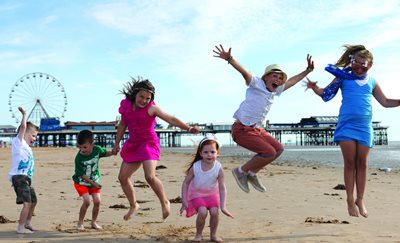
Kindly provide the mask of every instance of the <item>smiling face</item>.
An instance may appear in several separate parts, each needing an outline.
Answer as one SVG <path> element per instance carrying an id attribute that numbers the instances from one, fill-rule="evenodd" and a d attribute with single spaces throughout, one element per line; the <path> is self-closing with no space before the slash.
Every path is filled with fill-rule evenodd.
<path id="1" fill-rule="evenodd" d="M 152 94 L 149 92 L 145 90 L 141 90 L 136 94 L 135 99 L 135 107 L 142 108 L 146 107 L 150 102 L 152 98 Z"/>
<path id="2" fill-rule="evenodd" d="M 280 72 L 271 72 L 264 76 L 263 77 L 263 81 L 265 82 L 267 89 L 271 92 L 275 92 L 278 87 L 284 83 L 284 75 Z"/>

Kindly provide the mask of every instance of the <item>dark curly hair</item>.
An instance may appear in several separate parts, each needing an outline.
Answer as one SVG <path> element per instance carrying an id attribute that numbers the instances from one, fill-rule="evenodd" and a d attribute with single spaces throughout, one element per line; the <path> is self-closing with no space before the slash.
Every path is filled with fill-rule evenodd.
<path id="1" fill-rule="evenodd" d="M 143 90 L 148 92 L 151 93 L 151 101 L 155 100 L 154 99 L 155 93 L 155 89 L 151 82 L 147 79 L 143 79 L 142 77 L 138 76 L 136 79 L 132 77 L 131 78 L 131 82 L 128 82 L 120 92 L 125 95 L 126 98 L 132 102 L 135 102 L 135 99 L 138 92 Z"/>

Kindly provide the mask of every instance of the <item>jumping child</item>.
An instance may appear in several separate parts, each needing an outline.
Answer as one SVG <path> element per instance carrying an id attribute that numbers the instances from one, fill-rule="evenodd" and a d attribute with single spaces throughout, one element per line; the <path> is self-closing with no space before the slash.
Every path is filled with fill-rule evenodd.
<path id="1" fill-rule="evenodd" d="M 287 77 L 286 73 L 277 64 L 273 64 L 266 67 L 265 71 L 261 78 L 254 76 L 241 65 L 231 54 L 231 48 L 227 51 L 221 46 L 215 46 L 214 56 L 225 60 L 241 73 L 245 81 L 247 87 L 245 100 L 240 105 L 238 109 L 233 116 L 237 120 L 233 123 L 231 134 L 234 141 L 239 145 L 257 154 L 244 164 L 232 170 L 233 175 L 241 189 L 248 193 L 249 191 L 248 181 L 252 184 L 255 189 L 261 192 L 265 192 L 266 188 L 259 180 L 256 174 L 264 167 L 279 157 L 284 149 L 281 143 L 269 134 L 262 126 L 266 116 L 272 106 L 274 97 L 279 96 L 285 91 L 295 85 L 314 69 L 314 64 L 310 55 L 307 55 L 307 68 L 300 73 L 290 78 L 286 81 Z"/>
<path id="2" fill-rule="evenodd" d="M 338 120 L 334 135 L 334 142 L 339 143 L 342 153 L 344 161 L 344 180 L 346 191 L 348 212 L 350 216 L 358 217 L 360 214 L 364 217 L 368 217 L 368 212 L 364 203 L 364 195 L 366 186 L 368 165 L 368 154 L 373 145 L 372 110 L 372 95 L 383 107 L 396 107 L 400 105 L 400 100 L 390 99 L 386 97 L 376 80 L 368 75 L 369 70 L 373 64 L 373 54 L 362 45 L 344 45 L 345 51 L 335 65 L 329 65 L 324 69 L 335 76 L 332 82 L 324 89 L 317 86 L 315 82 L 308 80 L 307 87 L 312 89 L 316 94 L 322 97 L 324 101 L 328 101 L 334 97 L 339 88 L 341 89 L 342 99 Z M 356 187 L 356 199 L 354 199 L 354 184 Z"/>
<path id="3" fill-rule="evenodd" d="M 118 126 L 114 150 L 116 154 L 120 149 L 120 143 L 127 128 L 129 131 L 129 137 L 124 143 L 121 152 L 122 162 L 118 178 L 120 182 L 122 189 L 128 200 L 130 205 L 129 212 L 123 216 L 124 220 L 129 220 L 139 209 L 139 205 L 136 200 L 134 189 L 131 179 L 132 174 L 138 170 L 142 164 L 146 180 L 157 196 L 160 201 L 162 210 L 162 217 L 164 221 L 170 214 L 170 203 L 165 193 L 162 182 L 156 177 L 155 172 L 156 166 L 160 156 L 160 144 L 159 139 L 155 131 L 156 117 L 158 117 L 170 124 L 194 134 L 199 132 L 198 127 L 189 126 L 177 118 L 166 113 L 158 106 L 154 103 L 155 89 L 151 82 L 146 79 L 138 78 L 137 80 L 132 78 L 132 82 L 126 84 L 121 92 L 125 95 L 125 99 L 121 101 L 119 109 L 121 116 L 121 120 Z"/>

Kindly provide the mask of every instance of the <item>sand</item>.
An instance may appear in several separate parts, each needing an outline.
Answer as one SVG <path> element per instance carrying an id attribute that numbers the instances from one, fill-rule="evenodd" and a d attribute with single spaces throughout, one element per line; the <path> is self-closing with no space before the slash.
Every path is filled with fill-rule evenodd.
<path id="1" fill-rule="evenodd" d="M 365 198 L 370 216 L 366 218 L 349 217 L 347 213 L 344 190 L 332 189 L 339 184 L 343 184 L 343 177 L 341 168 L 290 165 L 290 161 L 279 165 L 269 165 L 258 175 L 267 187 L 267 193 L 261 193 L 254 190 L 247 194 L 239 189 L 230 171 L 246 159 L 241 157 L 219 157 L 225 169 L 225 179 L 228 192 L 227 207 L 236 218 L 232 219 L 221 214 L 218 234 L 227 242 L 400 242 L 400 179 L 398 170 L 387 173 L 371 168 L 369 173 Z M 74 189 L 72 179 L 74 159 L 77 148 L 34 148 L 36 164 L 33 182 L 39 200 L 32 223 L 40 231 L 27 235 L 16 234 L 17 222 L 21 206 L 15 204 L 15 194 L 7 179 L 7 175 L 10 165 L 11 152 L 9 148 L 0 148 L 0 242 L 180 242 L 188 242 L 193 238 L 195 230 L 195 217 L 188 218 L 179 215 L 180 203 L 171 203 L 171 214 L 166 222 L 162 222 L 160 205 L 153 191 L 146 186 L 142 168 L 133 177 L 137 198 L 142 206 L 140 212 L 128 222 L 121 219 L 127 210 L 120 207 L 129 206 L 117 179 L 121 158 L 117 156 L 102 159 L 100 165 L 102 176 L 102 202 L 98 222 L 104 229 L 100 231 L 88 229 L 82 232 L 75 230 L 81 200 Z M 181 184 L 186 163 L 192 158 L 190 153 L 163 152 L 159 164 L 167 167 L 157 170 L 157 176 L 163 181 L 168 197 L 173 201 L 179 201 Z M 85 219 L 85 227 L 90 228 L 91 206 Z M 209 228 L 205 227 L 203 236 L 206 243 L 209 238 Z"/>

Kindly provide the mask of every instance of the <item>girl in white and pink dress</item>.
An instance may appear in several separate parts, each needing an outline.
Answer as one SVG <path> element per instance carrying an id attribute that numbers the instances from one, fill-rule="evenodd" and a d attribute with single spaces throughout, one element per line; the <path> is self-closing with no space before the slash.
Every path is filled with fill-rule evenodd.
<path id="1" fill-rule="evenodd" d="M 226 209 L 226 187 L 224 181 L 224 173 L 220 162 L 216 160 L 219 154 L 220 144 L 212 134 L 207 134 L 200 142 L 195 156 L 186 172 L 186 176 L 182 186 L 182 206 L 180 210 L 181 215 L 186 209 L 186 217 L 191 217 L 197 213 L 196 228 L 196 234 L 194 241 L 202 241 L 202 232 L 204 228 L 206 219 L 209 211 L 210 213 L 210 239 L 214 242 L 223 242 L 221 238 L 217 237 L 216 233 L 219 220 L 219 207 L 225 215 L 233 218 L 232 214 Z"/>

